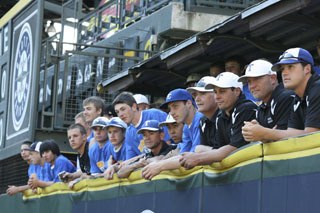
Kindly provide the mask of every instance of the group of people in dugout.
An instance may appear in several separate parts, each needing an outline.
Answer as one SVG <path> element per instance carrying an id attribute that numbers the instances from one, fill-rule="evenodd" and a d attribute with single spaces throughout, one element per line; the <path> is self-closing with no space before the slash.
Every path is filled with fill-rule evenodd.
<path id="1" fill-rule="evenodd" d="M 320 82 L 320 76 L 316 73 L 313 57 L 308 51 L 302 48 L 290 48 L 283 53 L 274 65 L 265 59 L 257 59 L 248 64 L 242 76 L 238 69 L 233 69 L 236 64 L 229 63 L 230 70 L 226 62 L 225 70 L 209 76 L 202 77 L 197 83 L 184 89 L 175 89 L 168 93 L 164 102 L 160 105 L 160 109 L 148 109 L 149 103 L 145 96 L 122 92 L 114 100 L 111 107 L 105 107 L 104 100 L 98 97 L 90 97 L 84 100 L 83 105 L 84 111 L 79 113 L 75 118 L 75 123 L 69 127 L 67 133 L 71 148 L 77 152 L 77 168 L 67 159 L 60 154 L 59 148 L 55 142 L 51 140 L 35 142 L 31 144 L 25 143 L 21 146 L 21 156 L 29 162 L 29 182 L 23 186 L 8 186 L 7 194 L 12 195 L 25 190 L 48 186 L 58 181 L 67 182 L 70 188 L 79 181 L 85 178 L 103 177 L 110 180 L 116 175 L 120 178 L 128 177 L 132 171 L 142 168 L 142 176 L 146 179 L 151 179 L 162 171 L 183 167 L 189 169 L 199 165 L 208 165 L 222 160 L 236 149 L 254 141 L 260 141 L 267 143 L 285 138 L 318 131 L 320 127 L 320 96 L 319 92 Z M 282 82 L 278 82 L 277 73 L 281 78 Z"/>

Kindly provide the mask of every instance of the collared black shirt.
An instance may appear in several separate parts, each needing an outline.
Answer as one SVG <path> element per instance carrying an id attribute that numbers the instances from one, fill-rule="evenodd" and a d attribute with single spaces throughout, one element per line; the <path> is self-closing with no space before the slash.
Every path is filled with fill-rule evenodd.
<path id="1" fill-rule="evenodd" d="M 163 142 L 161 149 L 158 155 L 155 155 L 151 152 L 149 152 L 145 154 L 146 158 L 148 158 L 162 155 L 164 156 L 168 154 L 171 150 L 174 150 L 177 146 L 168 145 L 167 143 Z"/>
<path id="2" fill-rule="evenodd" d="M 84 152 L 82 156 L 80 156 L 79 152 L 77 156 L 77 157 L 79 161 L 80 167 L 80 168 L 83 173 L 90 174 L 90 161 L 89 157 L 88 152 L 89 143 L 87 142 L 86 141 L 85 148 Z"/>
<path id="3" fill-rule="evenodd" d="M 276 125 L 276 129 L 280 129 L 284 130 L 287 129 L 288 121 L 293 103 L 294 97 L 294 93 L 292 90 L 288 90 L 284 88 L 282 83 L 276 87 L 272 93 L 270 100 L 266 103 L 262 103 L 258 108 L 257 115 L 257 120 L 259 123 L 261 125 L 268 128 L 274 128 Z"/>
<path id="4" fill-rule="evenodd" d="M 200 144 L 213 147 L 215 149 L 219 148 L 218 144 L 217 144 L 215 139 L 216 131 L 216 120 L 221 113 L 222 112 L 218 109 L 217 109 L 213 116 L 210 119 L 205 116 L 203 116 L 200 120 L 199 129 L 200 127 Z"/>
<path id="5" fill-rule="evenodd" d="M 291 128 L 303 130 L 307 127 L 320 128 L 320 76 L 317 74 L 313 74 L 308 81 L 302 100 L 297 94 L 295 97 L 292 111 L 291 112 L 288 124 L 288 128 Z"/>
<path id="6" fill-rule="evenodd" d="M 244 125 L 244 121 L 250 121 L 255 119 L 257 107 L 256 104 L 249 100 L 246 100 L 244 95 L 242 94 L 239 98 L 235 104 L 234 108 L 231 111 L 229 118 L 223 110 L 217 121 L 216 129 L 216 138 L 217 144 L 221 147 L 226 145 L 230 145 L 238 148 L 242 146 L 248 144 L 243 137 L 242 132 L 242 126 Z"/>

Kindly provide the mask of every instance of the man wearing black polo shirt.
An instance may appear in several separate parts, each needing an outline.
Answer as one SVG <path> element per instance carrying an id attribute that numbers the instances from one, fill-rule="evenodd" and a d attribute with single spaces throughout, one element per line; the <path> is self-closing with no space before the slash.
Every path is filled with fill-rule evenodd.
<path id="1" fill-rule="evenodd" d="M 292 48 L 287 50 L 279 57 L 279 61 L 272 66 L 272 70 L 281 72 L 284 86 L 286 88 L 294 91 L 295 93 L 294 103 L 290 115 L 288 123 L 288 128 L 285 130 L 276 130 L 263 127 L 255 122 L 248 122 L 242 130 L 244 136 L 247 141 L 274 141 L 289 137 L 305 134 L 320 130 L 320 87 L 320 78 L 314 71 L 314 63 L 312 55 L 306 50 L 302 48 Z"/>
<path id="2" fill-rule="evenodd" d="M 251 92 L 255 98 L 262 100 L 262 104 L 258 108 L 257 116 L 256 120 L 250 121 L 253 123 L 258 123 L 262 126 L 267 128 L 276 129 L 287 129 L 288 120 L 293 102 L 294 94 L 292 90 L 288 90 L 284 88 L 282 83 L 279 85 L 277 78 L 277 73 L 271 70 L 272 64 L 266 60 L 260 59 L 251 62 L 247 67 L 245 75 L 239 78 L 239 82 L 247 83 Z M 246 128 L 246 125 L 250 125 L 250 122 L 243 127 Z"/>
<path id="3" fill-rule="evenodd" d="M 229 72 L 225 72 L 218 75 L 216 79 L 209 83 L 204 87 L 207 89 L 214 88 L 215 100 L 219 108 L 222 112 L 218 119 L 216 127 L 217 127 L 216 134 L 216 142 L 219 148 L 199 153 L 185 153 L 180 160 L 180 164 L 187 169 L 190 169 L 198 165 L 204 165 L 223 160 L 226 157 L 233 151 L 247 143 L 244 139 L 241 133 L 241 128 L 244 122 L 245 121 L 249 121 L 255 118 L 256 110 L 256 106 L 253 102 L 246 100 L 244 95 L 242 93 L 242 83 L 238 82 L 239 76 Z"/>
<path id="4" fill-rule="evenodd" d="M 205 89 L 205 85 L 209 82 L 212 82 L 215 78 L 211 76 L 205 76 L 199 80 L 195 87 L 190 87 L 186 89 L 194 98 L 198 108 L 198 111 L 204 115 L 200 120 L 200 126 L 199 124 L 200 132 L 200 145 L 197 146 L 195 152 L 199 152 L 207 150 L 214 148 L 219 148 L 215 142 L 215 138 L 216 128 L 215 126 L 217 117 L 220 111 L 219 110 L 214 98 L 214 94 L 213 89 Z"/>
<path id="5" fill-rule="evenodd" d="M 80 176 L 86 177 L 86 175 L 90 175 L 90 161 L 88 153 L 89 145 L 89 144 L 86 139 L 86 129 L 80 124 L 76 123 L 69 126 L 67 132 L 69 143 L 71 148 L 78 153 L 77 158 L 77 171 L 73 173 L 69 173 L 67 172 L 60 175 L 60 177 L 64 182 L 68 182 L 76 179 L 82 177 Z M 68 184 L 72 188 L 74 184 L 75 183 L 79 181 L 80 180 L 76 180 L 76 181 Z"/>

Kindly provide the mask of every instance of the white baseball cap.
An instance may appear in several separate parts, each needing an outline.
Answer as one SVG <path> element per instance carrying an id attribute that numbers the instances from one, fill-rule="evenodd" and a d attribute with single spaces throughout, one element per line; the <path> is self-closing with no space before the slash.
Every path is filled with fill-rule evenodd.
<path id="1" fill-rule="evenodd" d="M 144 103 L 149 105 L 149 101 L 148 101 L 147 97 L 141 94 L 137 94 L 133 95 L 133 96 L 137 104 L 139 104 Z"/>
<path id="2" fill-rule="evenodd" d="M 277 75 L 277 73 L 271 70 L 271 69 L 273 65 L 269 62 L 265 60 L 261 59 L 258 59 L 251 62 L 247 67 L 245 73 L 245 75 L 241 76 L 238 81 L 246 84 L 248 76 L 249 77 L 258 77 L 266 75 Z"/>
<path id="3" fill-rule="evenodd" d="M 120 128 L 125 129 L 127 128 L 127 124 L 118 117 L 113 117 L 113 119 L 112 117 L 106 126 L 106 128 L 111 127 L 109 126 L 116 127 Z"/>
<path id="4" fill-rule="evenodd" d="M 193 91 L 206 92 L 213 92 L 213 89 L 206 89 L 205 87 L 207 83 L 214 80 L 216 78 L 212 76 L 206 76 L 202 78 L 201 78 L 194 87 L 188 87 L 186 90 L 190 93 L 195 92 Z"/>
<path id="5" fill-rule="evenodd" d="M 170 123 L 176 123 L 176 120 L 169 114 L 168 113 L 166 120 L 160 123 L 159 126 L 161 127 L 165 126 Z"/>
<path id="6" fill-rule="evenodd" d="M 221 73 L 213 80 L 207 83 L 208 84 L 204 87 L 207 89 L 211 89 L 215 87 L 214 86 L 221 88 L 230 88 L 234 87 L 235 88 L 240 88 L 242 91 L 243 86 L 241 82 L 238 82 L 239 76 L 231 72 L 224 72 L 222 73 Z"/>

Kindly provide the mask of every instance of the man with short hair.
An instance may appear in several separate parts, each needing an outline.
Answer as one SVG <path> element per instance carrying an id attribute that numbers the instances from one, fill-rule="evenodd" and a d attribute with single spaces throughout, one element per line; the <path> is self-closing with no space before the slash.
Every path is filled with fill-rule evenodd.
<path id="1" fill-rule="evenodd" d="M 128 177 L 131 173 L 133 171 L 144 166 L 153 160 L 155 161 L 154 157 L 158 157 L 156 160 L 158 160 L 162 158 L 172 150 L 176 147 L 174 147 L 169 145 L 164 141 L 164 135 L 163 128 L 159 126 L 159 121 L 155 120 L 147 120 L 137 132 L 138 134 L 142 134 L 147 148 L 151 151 L 140 156 L 133 162 L 125 166 L 120 168 L 120 169 L 117 173 L 119 178 L 123 178 Z"/>
<path id="2" fill-rule="evenodd" d="M 170 115 L 179 123 L 184 123 L 183 138 L 180 148 L 181 148 L 180 152 L 182 153 L 187 151 L 193 152 L 196 146 L 200 144 L 200 131 L 199 126 L 200 120 L 203 115 L 197 111 L 197 106 L 191 94 L 186 91 L 188 90 L 182 89 L 175 89 L 168 93 L 166 98 L 166 102 L 161 105 L 161 108 L 165 108 L 168 107 L 170 111 Z"/>
<path id="3" fill-rule="evenodd" d="M 246 100 L 244 94 L 242 94 L 242 84 L 238 81 L 239 77 L 233 73 L 229 72 L 223 72 L 216 77 L 212 82 L 208 82 L 205 88 L 208 89 L 214 89 L 216 103 L 221 111 L 221 114 L 218 119 L 216 127 L 216 142 L 218 148 L 198 153 L 185 153 L 180 160 L 180 164 L 187 169 L 190 169 L 199 165 L 205 165 L 220 161 L 229 155 L 229 154 L 247 143 L 244 139 L 241 133 L 241 128 L 244 122 L 245 121 L 249 121 L 255 118 L 256 110 L 256 106 L 253 102 Z"/>
<path id="4" fill-rule="evenodd" d="M 271 67 L 273 71 L 281 72 L 284 86 L 287 89 L 293 90 L 295 93 L 294 101 L 288 123 L 288 128 L 285 130 L 272 129 L 264 127 L 255 122 L 248 122 L 242 129 L 243 135 L 247 141 L 274 141 L 286 138 L 318 131 L 320 130 L 320 122 L 318 118 L 320 117 L 320 76 L 314 72 L 314 61 L 312 55 L 306 50 L 302 48 L 290 48 L 283 53 L 279 58 L 278 62 Z"/>
<path id="5" fill-rule="evenodd" d="M 84 174 L 90 175 L 90 161 L 88 152 L 89 148 L 89 145 L 86 140 L 86 131 L 84 127 L 80 124 L 73 124 L 68 127 L 67 131 L 68 141 L 69 139 L 69 144 L 72 149 L 77 152 L 77 171 L 73 173 L 69 173 L 67 172 L 60 176 L 65 182 L 71 181 L 81 177 Z"/>
<path id="6" fill-rule="evenodd" d="M 186 152 L 195 152 L 196 146 L 200 144 L 200 127 L 199 129 L 200 121 L 201 117 L 204 115 L 197 111 L 197 107 L 195 102 L 191 94 L 184 89 L 175 89 L 168 93 L 165 103 L 161 105 L 162 109 L 168 107 L 170 111 L 170 115 L 175 119 L 177 123 L 184 123 L 183 135 L 182 142 L 178 146 L 180 149 L 180 154 Z M 151 179 L 162 171 L 176 169 L 180 167 L 179 159 L 181 158 L 181 154 L 167 159 L 151 163 L 143 168 L 142 176 L 146 179 Z"/>
<path id="7" fill-rule="evenodd" d="M 37 166 L 33 164 L 30 160 L 30 152 L 29 150 L 32 143 L 31 141 L 24 141 L 21 145 L 20 150 L 20 154 L 22 159 L 27 162 L 29 166 L 28 169 L 28 177 L 29 177 L 34 173 Z M 6 191 L 7 194 L 9 195 L 13 195 L 19 192 L 21 192 L 29 188 L 27 187 L 29 186 L 21 186 L 9 185 L 7 190 Z"/>
<path id="8" fill-rule="evenodd" d="M 95 119 L 98 117 L 103 116 L 104 111 L 105 107 L 105 101 L 101 98 L 97 96 L 93 96 L 86 98 L 83 102 L 83 110 L 84 108 L 83 114 L 85 118 L 85 120 L 88 126 L 90 127 L 93 121 Z M 89 142 L 91 142 L 92 138 L 94 137 L 92 131 L 91 133 L 91 129 L 89 127 L 88 132 L 89 132 L 88 134 L 90 135 L 87 140 Z M 92 145 L 91 143 L 90 146 Z"/>
<path id="9" fill-rule="evenodd" d="M 157 109 L 149 109 L 141 111 L 139 110 L 136 102 L 132 94 L 128 92 L 122 92 L 113 100 L 113 105 L 118 116 L 121 119 L 128 125 L 126 132 L 126 159 L 132 158 L 148 151 L 145 147 L 144 141 L 142 135 L 137 134 L 137 132 L 141 127 L 145 121 L 150 120 L 157 120 L 160 122 L 165 120 L 167 115 L 166 113 Z M 169 140 L 169 136 L 166 129 L 164 130 L 165 136 L 164 140 L 167 141 Z"/>
<path id="10" fill-rule="evenodd" d="M 220 112 L 214 98 L 216 98 L 214 94 L 213 89 L 206 89 L 205 87 L 207 83 L 212 82 L 215 78 L 210 76 L 206 76 L 201 79 L 194 87 L 187 88 L 187 91 L 192 94 L 196 102 L 198 109 L 204 116 L 200 119 L 200 123 L 199 127 L 200 131 L 200 144 L 205 146 L 198 145 L 196 149 L 207 149 L 218 148 L 215 142 L 216 126 L 216 121 Z"/>
<path id="11" fill-rule="evenodd" d="M 282 83 L 279 85 L 277 78 L 277 73 L 271 70 L 272 64 L 267 61 L 262 59 L 258 59 L 251 62 L 247 67 L 245 75 L 239 78 L 239 82 L 248 83 L 250 90 L 254 97 L 261 100 L 262 102 L 258 108 L 256 119 L 251 122 L 258 123 L 264 127 L 272 129 L 287 129 L 288 120 L 290 113 L 293 101 L 293 92 L 284 88 Z"/>

